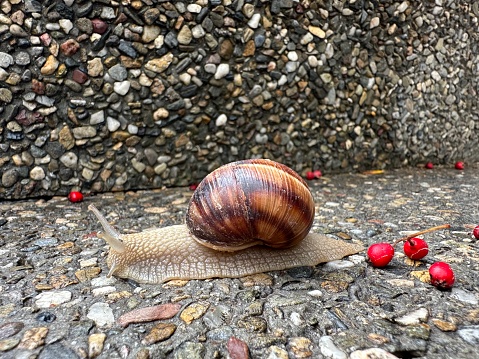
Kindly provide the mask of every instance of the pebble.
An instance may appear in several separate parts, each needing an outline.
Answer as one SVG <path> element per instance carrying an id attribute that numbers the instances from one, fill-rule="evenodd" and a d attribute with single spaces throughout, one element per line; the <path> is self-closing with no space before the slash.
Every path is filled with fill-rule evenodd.
<path id="1" fill-rule="evenodd" d="M 346 260 L 335 260 L 337 261 L 332 261 L 327 263 L 323 266 L 323 270 L 328 272 L 329 271 L 334 271 L 341 270 L 347 268 L 354 267 L 354 263 L 351 262 Z"/>
<path id="2" fill-rule="evenodd" d="M 87 317 L 95 322 L 96 326 L 101 327 L 108 327 L 112 326 L 115 322 L 114 316 L 112 310 L 108 304 L 103 302 L 97 302 L 90 306 L 88 310 Z"/>
<path id="3" fill-rule="evenodd" d="M 340 350 L 334 343 L 331 337 L 329 336 L 322 336 L 319 340 L 318 344 L 321 352 L 325 357 L 335 359 L 347 359 L 347 354 Z"/>
<path id="4" fill-rule="evenodd" d="M 409 313 L 403 316 L 396 318 L 395 321 L 396 322 L 402 325 L 410 325 L 419 324 L 422 322 L 426 322 L 429 315 L 428 309 L 424 308 L 419 308 L 419 309 L 412 311 Z"/>
<path id="5" fill-rule="evenodd" d="M 479 345 L 479 325 L 474 325 L 476 326 L 472 326 L 464 327 L 458 330 L 457 333 L 463 340 L 471 344 L 476 346 Z"/>
<path id="6" fill-rule="evenodd" d="M 203 303 L 193 303 L 191 304 L 181 312 L 180 317 L 186 324 L 190 324 L 195 320 L 202 317 L 206 312 L 209 306 L 209 304 L 205 302 Z"/>
<path id="7" fill-rule="evenodd" d="M 38 308 L 49 308 L 57 306 L 69 302 L 72 298 L 72 292 L 68 291 L 46 291 L 48 292 L 43 292 L 35 296 L 35 306 Z"/>
<path id="8" fill-rule="evenodd" d="M 248 347 L 246 343 L 238 338 L 231 336 L 228 340 L 227 344 L 227 348 L 228 352 L 230 358 L 235 359 L 246 359 L 250 358 L 249 353 Z"/>
<path id="9" fill-rule="evenodd" d="M 169 319 L 176 315 L 179 311 L 181 307 L 178 303 L 168 303 L 161 305 L 137 309 L 122 315 L 118 319 L 118 324 L 125 327 L 132 323 L 139 323 L 152 321 L 157 320 L 165 319 Z"/>
<path id="10" fill-rule="evenodd" d="M 230 71 L 230 67 L 229 64 L 223 63 L 222 63 L 218 65 L 215 73 L 214 78 L 217 80 L 224 78 L 229 72 Z"/>
<path id="11" fill-rule="evenodd" d="M 0 340 L 2 340 L 10 337 L 13 336 L 18 333 L 24 328 L 24 324 L 21 322 L 7 322 L 0 325 Z"/>
<path id="12" fill-rule="evenodd" d="M 119 82 L 115 82 L 114 85 L 114 91 L 121 96 L 125 96 L 128 92 L 129 90 L 131 85 L 130 81 L 124 80 L 126 81 Z"/>
<path id="13" fill-rule="evenodd" d="M 146 345 L 151 345 L 165 340 L 169 338 L 173 335 L 177 328 L 175 324 L 171 323 L 159 323 L 154 326 L 141 342 Z"/>
<path id="14" fill-rule="evenodd" d="M 472 292 L 468 292 L 460 288 L 453 287 L 452 290 L 451 297 L 456 299 L 462 302 L 467 303 L 472 305 L 476 305 L 479 303 L 478 298 L 476 294 Z"/>
<path id="15" fill-rule="evenodd" d="M 104 344 L 106 338 L 106 334 L 104 333 L 94 333 L 96 334 L 91 334 L 88 338 L 88 354 L 89 358 L 94 358 L 98 356 L 102 353 Z"/>
<path id="16" fill-rule="evenodd" d="M 33 328 L 26 330 L 18 346 L 18 347 L 22 349 L 33 350 L 43 345 L 45 341 L 45 337 L 47 336 L 49 329 L 46 327 L 36 327 L 38 328 Z"/>

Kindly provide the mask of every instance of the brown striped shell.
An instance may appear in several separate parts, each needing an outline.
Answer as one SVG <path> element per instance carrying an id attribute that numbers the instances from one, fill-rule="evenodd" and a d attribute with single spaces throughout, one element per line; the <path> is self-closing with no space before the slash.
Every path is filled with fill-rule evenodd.
<path id="1" fill-rule="evenodd" d="M 312 195 L 306 183 L 296 172 L 284 165 L 270 160 L 256 159 L 235 162 L 222 166 L 205 177 L 194 192 L 187 211 L 186 223 L 191 233 L 200 243 L 218 250 L 233 251 L 259 244 L 277 248 L 288 248 L 298 243 L 308 234 L 313 222 L 315 209 Z"/>

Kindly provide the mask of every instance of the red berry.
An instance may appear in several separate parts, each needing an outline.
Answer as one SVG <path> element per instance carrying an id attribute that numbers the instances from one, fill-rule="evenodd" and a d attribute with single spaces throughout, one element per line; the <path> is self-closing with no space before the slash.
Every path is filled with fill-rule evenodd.
<path id="1" fill-rule="evenodd" d="M 479 239 L 479 226 L 476 226 L 473 230 L 473 234 L 476 239 Z"/>
<path id="2" fill-rule="evenodd" d="M 434 166 L 432 162 L 428 162 L 425 164 L 425 168 L 428 169 L 433 169 Z"/>
<path id="3" fill-rule="evenodd" d="M 429 269 L 429 273 L 431 277 L 431 284 L 436 287 L 440 289 L 449 289 L 453 286 L 455 279 L 454 272 L 448 264 L 444 262 L 435 262 Z"/>
<path id="4" fill-rule="evenodd" d="M 75 191 L 71 191 L 68 196 L 68 199 L 72 202 L 74 203 L 83 201 L 83 196 L 81 192 Z"/>
<path id="5" fill-rule="evenodd" d="M 306 178 L 309 180 L 313 180 L 315 177 L 314 173 L 312 171 L 308 171 L 307 173 L 306 171 Z"/>
<path id="6" fill-rule="evenodd" d="M 394 248 L 390 243 L 381 242 L 383 243 L 378 243 L 371 245 L 368 249 L 367 254 L 373 266 L 380 268 L 387 266 L 392 259 L 394 255 Z"/>
<path id="7" fill-rule="evenodd" d="M 192 191 L 195 191 L 198 186 L 198 185 L 197 183 L 193 183 L 189 185 L 189 189 Z"/>
<path id="8" fill-rule="evenodd" d="M 455 163 L 455 168 L 458 170 L 463 170 L 464 168 L 464 162 L 459 161 Z"/>
<path id="9" fill-rule="evenodd" d="M 320 170 L 316 170 L 314 171 L 313 172 L 314 178 L 320 178 L 322 176 L 322 172 Z"/>
<path id="10" fill-rule="evenodd" d="M 428 253 L 428 244 L 423 239 L 417 238 L 410 238 L 404 242 L 404 253 L 411 259 L 415 260 L 419 260 L 425 257 Z"/>

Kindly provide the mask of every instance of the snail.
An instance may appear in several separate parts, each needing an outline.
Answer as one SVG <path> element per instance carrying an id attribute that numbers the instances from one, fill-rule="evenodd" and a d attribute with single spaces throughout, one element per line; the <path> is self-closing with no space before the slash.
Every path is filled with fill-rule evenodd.
<path id="1" fill-rule="evenodd" d="M 305 181 L 289 167 L 265 158 L 233 162 L 220 167 L 204 178 L 192 195 L 186 215 L 186 225 L 176 225 L 125 235 L 117 232 L 93 205 L 89 206 L 105 230 L 97 235 L 111 246 L 106 263 L 110 269 L 108 275 L 132 279 L 140 283 L 156 284 L 175 279 L 198 279 L 236 277 L 303 266 L 314 266 L 320 263 L 335 260 L 362 251 L 362 246 L 352 243 L 348 243 L 310 232 L 314 217 L 315 207 L 312 195 Z"/>

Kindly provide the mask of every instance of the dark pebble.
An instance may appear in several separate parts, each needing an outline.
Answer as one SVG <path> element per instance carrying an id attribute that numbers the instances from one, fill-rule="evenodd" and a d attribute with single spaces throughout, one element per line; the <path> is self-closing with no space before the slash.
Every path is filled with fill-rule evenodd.
<path id="1" fill-rule="evenodd" d="M 118 50 L 128 56 L 132 58 L 136 58 L 138 55 L 136 51 L 129 42 L 122 40 L 121 39 L 118 46 Z"/>
<path id="2" fill-rule="evenodd" d="M 168 47 L 173 48 L 177 47 L 178 46 L 177 35 L 172 32 L 170 32 L 165 36 L 164 41 L 164 42 Z"/>
<path id="3" fill-rule="evenodd" d="M 291 277 L 296 278 L 310 278 L 312 275 L 314 271 L 314 268 L 312 267 L 296 267 L 298 268 L 294 268 L 287 270 L 287 272 Z"/>
<path id="4" fill-rule="evenodd" d="M 56 318 L 55 314 L 48 312 L 40 312 L 36 317 L 37 320 L 43 322 L 47 323 L 51 323 L 56 320 Z"/>
<path id="5" fill-rule="evenodd" d="M 73 20 L 74 18 L 74 13 L 73 9 L 69 7 L 63 3 L 59 3 L 55 6 L 55 10 L 60 14 L 62 18 L 67 18 L 65 19 Z"/>

